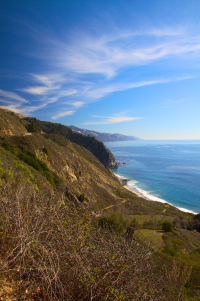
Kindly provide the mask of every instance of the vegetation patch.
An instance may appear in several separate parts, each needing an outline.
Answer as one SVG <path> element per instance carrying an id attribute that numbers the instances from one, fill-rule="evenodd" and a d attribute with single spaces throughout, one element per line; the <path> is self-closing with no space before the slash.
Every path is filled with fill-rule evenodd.
<path id="1" fill-rule="evenodd" d="M 81 194 L 78 198 L 80 202 L 84 202 L 85 201 L 89 202 L 89 199 L 83 194 Z"/>
<path id="2" fill-rule="evenodd" d="M 42 149 L 44 153 L 46 153 L 48 155 L 51 153 L 49 151 L 46 147 L 42 147 L 44 148 Z"/>
<path id="3" fill-rule="evenodd" d="M 123 232 L 123 226 L 122 224 L 112 217 L 104 217 L 100 218 L 98 223 L 100 227 L 109 231 L 114 232 L 112 231 L 117 232 Z"/>
<path id="4" fill-rule="evenodd" d="M 57 187 L 62 181 L 56 174 L 50 170 L 49 169 L 46 163 L 45 163 L 39 159 L 37 157 L 34 153 L 30 151 L 25 151 L 27 152 L 21 152 L 18 154 L 18 158 L 23 161 L 27 164 L 31 166 L 36 170 L 46 177 L 46 179 L 50 182 L 52 186 Z"/>
<path id="5" fill-rule="evenodd" d="M 26 128 L 28 132 L 33 133 L 38 133 L 38 125 L 34 122 L 32 120 L 32 122 L 26 125 Z"/>
<path id="6" fill-rule="evenodd" d="M 173 230 L 173 224 L 171 222 L 167 221 L 166 221 L 162 223 L 162 230 L 164 230 L 166 232 L 172 232 Z"/>

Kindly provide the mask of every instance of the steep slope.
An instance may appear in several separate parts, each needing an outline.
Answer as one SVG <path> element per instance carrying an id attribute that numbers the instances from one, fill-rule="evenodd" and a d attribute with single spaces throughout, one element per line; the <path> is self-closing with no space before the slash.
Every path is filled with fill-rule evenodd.
<path id="1" fill-rule="evenodd" d="M 15 115 L 15 113 L 11 111 L 7 111 L 1 107 L 0 108 L 0 135 L 22 135 L 26 133 L 27 133 L 27 131 L 22 122 L 19 116 Z"/>
<path id="2" fill-rule="evenodd" d="M 89 135 L 96 138 L 98 141 L 105 142 L 125 141 L 128 141 L 139 140 L 139 138 L 133 136 L 129 136 L 118 134 L 100 133 L 101 132 L 92 131 L 84 129 L 79 128 L 74 126 L 69 126 L 69 128 L 76 132 L 81 133 L 84 135 Z"/>
<path id="3" fill-rule="evenodd" d="M 44 176 L 48 179 L 51 184 L 57 186 L 65 193 L 69 192 L 77 197 L 83 194 L 88 198 L 92 207 L 94 208 L 93 204 L 102 203 L 113 204 L 117 198 L 113 193 L 114 186 L 119 186 L 120 182 L 92 153 L 83 147 L 71 142 L 60 135 L 39 135 L 23 136 L 19 137 L 15 136 L 8 137 L 0 140 L 2 146 L 24 162 L 32 166 Z M 62 183 L 57 180 L 62 178 Z M 94 207 L 98 209 L 98 205 Z"/>
<path id="4" fill-rule="evenodd" d="M 76 133 L 66 126 L 60 124 L 42 121 L 38 120 L 35 118 L 26 118 L 25 120 L 29 122 L 33 122 L 37 124 L 37 125 L 44 133 L 49 134 L 58 134 L 63 136 L 73 142 L 86 148 L 94 154 L 100 161 L 100 162 L 106 166 L 113 165 L 114 163 L 117 167 L 117 165 L 116 161 L 113 155 L 103 143 L 98 141 L 93 137 L 91 137 L 85 136 L 79 133 Z"/>

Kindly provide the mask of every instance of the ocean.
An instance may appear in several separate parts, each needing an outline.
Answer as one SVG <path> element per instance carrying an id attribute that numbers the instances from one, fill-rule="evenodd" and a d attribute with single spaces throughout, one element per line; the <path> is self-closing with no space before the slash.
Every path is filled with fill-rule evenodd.
<path id="1" fill-rule="evenodd" d="M 196 213 L 200 213 L 200 140 L 179 140 L 165 141 L 161 140 L 157 141 L 137 140 L 136 141 L 106 142 L 105 144 L 113 154 L 117 162 L 126 163 L 128 164 L 122 164 L 117 168 L 111 170 L 119 177 L 128 179 L 127 186 L 134 191 L 153 201 L 167 202 L 183 211 Z"/>

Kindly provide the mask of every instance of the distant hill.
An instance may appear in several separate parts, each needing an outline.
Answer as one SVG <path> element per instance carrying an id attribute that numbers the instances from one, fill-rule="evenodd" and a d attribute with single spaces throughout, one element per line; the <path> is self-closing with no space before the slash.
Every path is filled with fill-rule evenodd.
<path id="1" fill-rule="evenodd" d="M 105 142 L 125 141 L 129 141 L 137 140 L 141 139 L 133 136 L 129 136 L 118 134 L 116 134 L 102 133 L 88 130 L 79 128 L 71 125 L 69 128 L 76 132 L 80 133 L 87 136 L 89 135 L 96 138 L 98 141 Z"/>

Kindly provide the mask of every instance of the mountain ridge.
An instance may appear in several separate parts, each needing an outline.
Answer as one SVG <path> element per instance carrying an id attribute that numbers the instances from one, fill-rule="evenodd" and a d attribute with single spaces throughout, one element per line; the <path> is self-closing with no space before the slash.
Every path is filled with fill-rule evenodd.
<path id="1" fill-rule="evenodd" d="M 125 141 L 129 141 L 140 140 L 140 138 L 133 136 L 128 136 L 116 133 L 113 134 L 107 133 L 98 132 L 84 129 L 79 128 L 75 126 L 71 125 L 72 126 L 67 126 L 72 130 L 87 136 L 88 135 L 95 137 L 98 141 L 104 142 L 108 142 Z"/>

